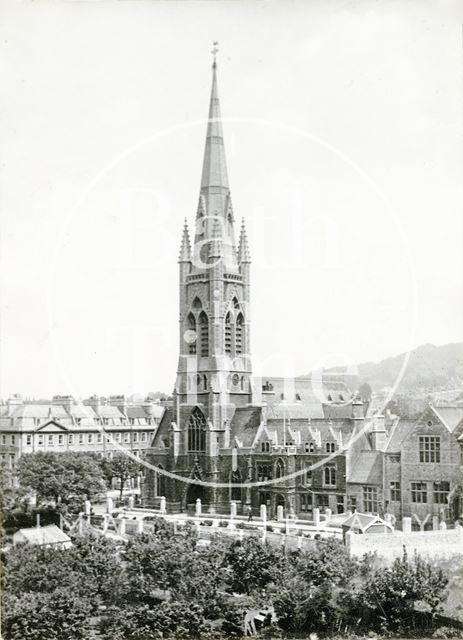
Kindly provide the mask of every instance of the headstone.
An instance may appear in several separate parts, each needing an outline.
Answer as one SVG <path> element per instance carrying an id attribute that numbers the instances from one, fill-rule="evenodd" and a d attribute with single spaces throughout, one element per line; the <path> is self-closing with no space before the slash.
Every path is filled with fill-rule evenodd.
<path id="1" fill-rule="evenodd" d="M 163 495 L 160 499 L 160 509 L 159 509 L 161 514 L 165 514 L 166 512 L 166 499 Z"/>
<path id="2" fill-rule="evenodd" d="M 119 531 L 120 535 L 125 535 L 126 531 L 126 520 L 125 518 L 121 518 L 120 521 L 120 529 Z"/>
<path id="3" fill-rule="evenodd" d="M 137 520 L 137 530 L 138 534 L 142 534 L 144 530 L 143 521 L 141 518 Z"/>
<path id="4" fill-rule="evenodd" d="M 403 517 L 402 522 L 402 530 L 404 534 L 408 534 L 412 532 L 412 519 L 409 517 Z"/>
<path id="5" fill-rule="evenodd" d="M 313 518 L 314 526 L 317 528 L 319 528 L 320 524 L 320 512 L 319 508 L 314 508 L 313 511 Z"/>
<path id="6" fill-rule="evenodd" d="M 236 502 L 231 502 L 230 505 L 230 517 L 232 518 L 236 518 L 237 512 L 237 506 Z"/>
<path id="7" fill-rule="evenodd" d="M 332 514 L 332 510 L 330 508 L 326 508 L 325 511 L 325 522 L 328 523 L 330 522 Z"/>
<path id="8" fill-rule="evenodd" d="M 91 514 L 91 504 L 89 500 L 85 500 L 85 514 L 86 516 L 90 516 Z"/>
<path id="9" fill-rule="evenodd" d="M 284 508 L 282 505 L 278 505 L 277 508 L 277 521 L 281 522 L 282 521 L 284 520 Z"/>
<path id="10" fill-rule="evenodd" d="M 199 498 L 196 499 L 195 512 L 195 514 L 198 518 L 201 514 L 201 509 L 202 511 L 201 503 L 201 499 Z"/>
<path id="11" fill-rule="evenodd" d="M 133 509 L 134 508 L 134 504 L 135 500 L 133 495 L 130 495 L 128 498 L 128 507 L 129 509 Z"/>
<path id="12" fill-rule="evenodd" d="M 433 516 L 432 519 L 432 529 L 434 530 L 438 530 L 439 528 L 439 520 L 438 516 Z"/>
<path id="13" fill-rule="evenodd" d="M 260 507 L 260 516 L 263 522 L 265 529 L 265 527 L 267 520 L 267 508 L 265 504 L 262 504 Z"/>
<path id="14" fill-rule="evenodd" d="M 107 495 L 106 502 L 106 509 L 107 513 L 111 513 L 113 511 L 114 507 L 114 505 L 112 497 L 108 496 Z"/>

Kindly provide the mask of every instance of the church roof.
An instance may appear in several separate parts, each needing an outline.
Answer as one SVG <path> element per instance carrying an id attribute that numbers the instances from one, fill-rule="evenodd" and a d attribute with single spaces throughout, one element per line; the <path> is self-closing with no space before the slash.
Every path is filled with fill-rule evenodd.
<path id="1" fill-rule="evenodd" d="M 262 409 L 259 407 L 237 407 L 231 422 L 231 445 L 236 437 L 242 447 L 251 447 L 253 443 L 262 418 Z"/>

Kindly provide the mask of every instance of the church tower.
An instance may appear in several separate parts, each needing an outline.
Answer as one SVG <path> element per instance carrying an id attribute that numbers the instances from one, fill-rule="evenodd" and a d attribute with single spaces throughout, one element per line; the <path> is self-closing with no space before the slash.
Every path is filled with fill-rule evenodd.
<path id="1" fill-rule="evenodd" d="M 237 244 L 235 230 L 235 221 L 228 178 L 218 93 L 216 53 L 215 48 L 212 69 L 212 82 L 199 199 L 191 243 L 187 220 L 183 228 L 179 259 L 179 355 L 169 442 L 169 468 L 180 474 L 204 479 L 218 477 L 217 458 L 221 448 L 230 446 L 229 426 L 236 407 L 248 406 L 252 401 L 250 343 L 250 257 L 244 221 L 241 226 Z M 213 502 L 214 496 L 205 496 L 203 490 L 200 498 Z M 195 496 L 188 495 L 188 503 Z"/>

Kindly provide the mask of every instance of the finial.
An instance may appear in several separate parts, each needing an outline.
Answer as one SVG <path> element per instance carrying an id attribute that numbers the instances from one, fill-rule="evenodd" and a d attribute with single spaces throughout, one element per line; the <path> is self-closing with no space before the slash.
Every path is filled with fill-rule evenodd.
<path id="1" fill-rule="evenodd" d="M 219 42 L 218 41 L 214 41 L 213 44 L 213 48 L 211 52 L 213 56 L 213 68 L 216 68 L 216 57 L 219 50 L 218 46 L 219 44 Z"/>

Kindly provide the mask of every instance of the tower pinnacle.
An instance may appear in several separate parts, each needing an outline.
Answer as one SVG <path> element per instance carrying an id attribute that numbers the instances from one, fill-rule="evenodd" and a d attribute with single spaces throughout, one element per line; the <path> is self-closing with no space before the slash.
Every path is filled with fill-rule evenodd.
<path id="1" fill-rule="evenodd" d="M 188 227 L 186 217 L 185 220 L 182 235 L 181 245 L 179 257 L 179 262 L 189 262 L 191 259 L 191 246 Z"/>
<path id="2" fill-rule="evenodd" d="M 238 253 L 238 261 L 241 265 L 241 263 L 250 263 L 251 261 L 249 248 L 245 226 L 244 217 L 242 221 L 240 233 Z"/>

